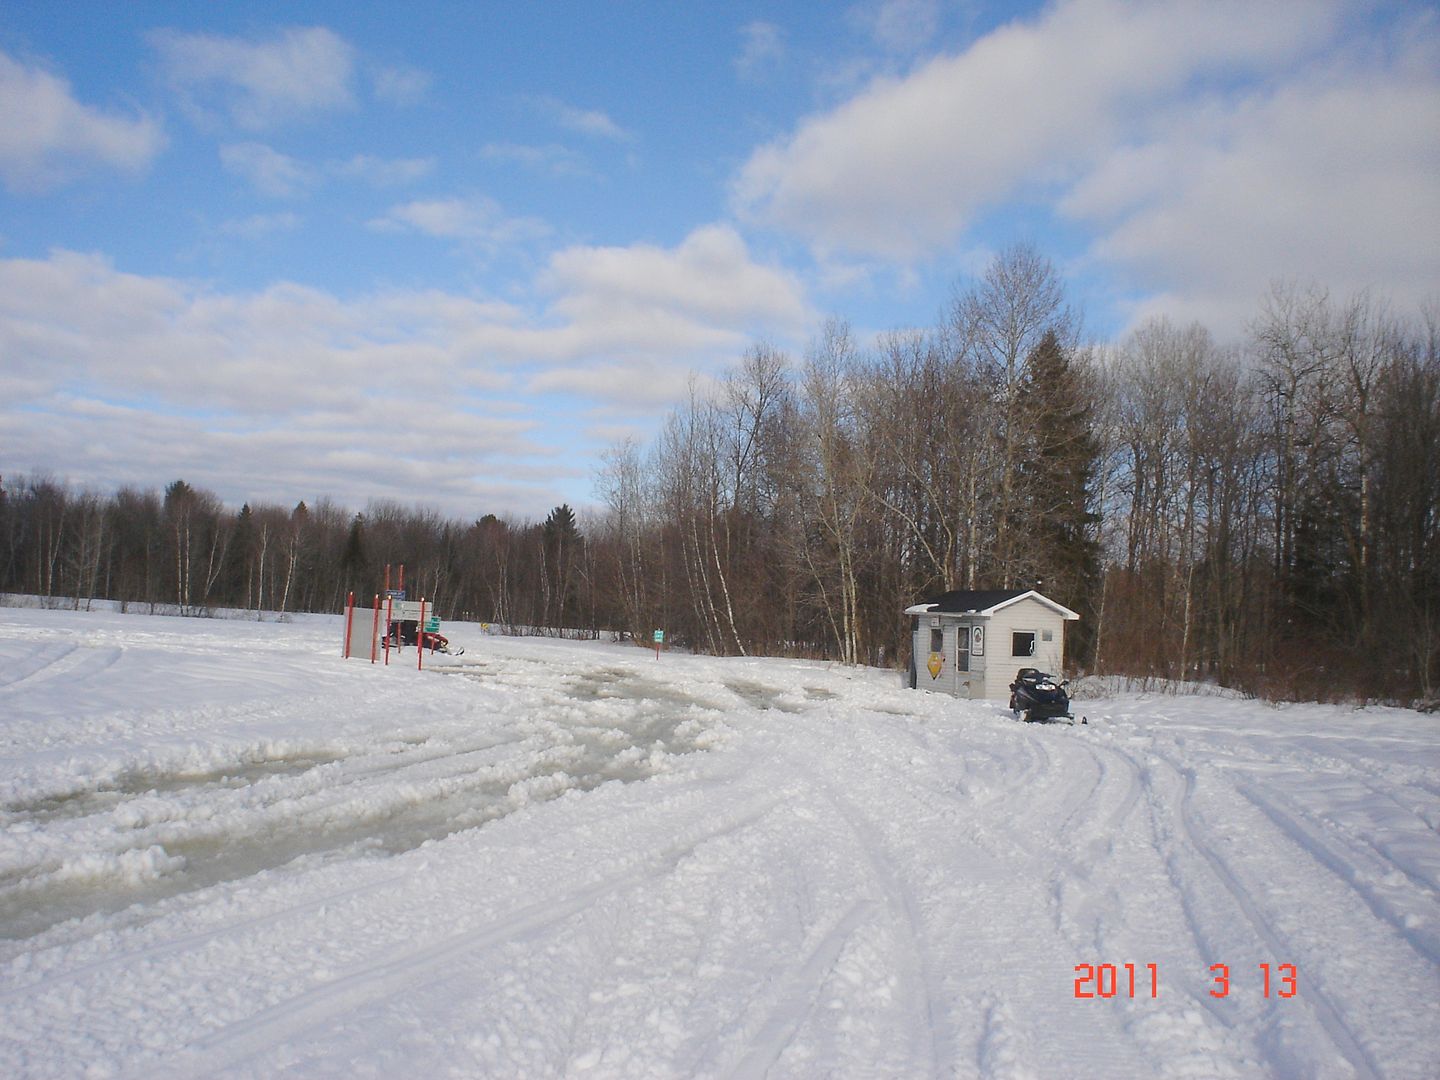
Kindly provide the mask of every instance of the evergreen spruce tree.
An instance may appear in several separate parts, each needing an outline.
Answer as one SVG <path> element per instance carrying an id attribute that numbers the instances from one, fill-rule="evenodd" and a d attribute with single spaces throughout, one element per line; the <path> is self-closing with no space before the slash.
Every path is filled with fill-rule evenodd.
<path id="1" fill-rule="evenodd" d="M 546 577 L 546 601 L 547 615 L 553 610 L 555 621 L 563 627 L 569 624 L 575 614 L 573 571 L 578 556 L 581 539 L 573 510 L 566 504 L 562 504 L 551 511 L 542 528 Z"/>
<path id="2" fill-rule="evenodd" d="M 341 567 L 346 591 L 357 587 L 357 583 L 363 580 L 368 564 L 364 535 L 364 516 L 357 513 L 352 521 L 341 559 Z"/>
<path id="3" fill-rule="evenodd" d="M 222 602 L 247 609 L 253 606 L 255 591 L 253 556 L 256 542 L 254 515 L 248 501 L 242 507 L 236 518 L 234 530 L 227 554 L 226 564 L 221 587 Z"/>
<path id="4" fill-rule="evenodd" d="M 1094 432 L 1090 396 L 1057 334 L 1048 331 L 1027 358 L 1018 404 L 1027 439 L 1027 454 L 1022 466 L 1022 534 L 1033 547 L 1029 564 L 1035 573 L 1032 584 L 1051 598 L 1074 609 L 1082 616 L 1067 647 L 1067 655 L 1081 665 L 1089 660 L 1100 572 L 1099 546 L 1094 529 L 1100 518 L 1092 509 L 1092 494 L 1099 461 L 1099 444 Z"/>

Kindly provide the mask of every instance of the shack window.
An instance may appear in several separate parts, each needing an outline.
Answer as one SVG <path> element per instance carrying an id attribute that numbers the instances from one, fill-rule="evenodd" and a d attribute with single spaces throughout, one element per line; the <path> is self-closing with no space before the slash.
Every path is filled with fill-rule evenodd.
<path id="1" fill-rule="evenodd" d="M 943 631 L 940 629 L 932 629 L 930 640 L 930 652 L 935 653 L 939 653 L 943 651 Z"/>
<path id="2" fill-rule="evenodd" d="M 956 664 L 956 670 L 962 672 L 968 672 L 970 668 L 970 635 L 969 628 L 962 625 L 957 629 L 956 638 L 957 651 Z"/>
<path id="3" fill-rule="evenodd" d="M 1019 657 L 1029 657 L 1034 656 L 1036 635 L 1034 631 L 1014 631 L 1012 635 L 1012 656 Z"/>

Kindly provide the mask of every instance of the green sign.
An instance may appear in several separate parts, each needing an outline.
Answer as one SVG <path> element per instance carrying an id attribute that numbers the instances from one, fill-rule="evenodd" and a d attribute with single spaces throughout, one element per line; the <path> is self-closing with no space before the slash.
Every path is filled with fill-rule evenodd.
<path id="1" fill-rule="evenodd" d="M 654 631 L 653 639 L 656 644 L 661 644 L 664 640 L 664 631 L 659 629 Z"/>
<path id="2" fill-rule="evenodd" d="M 440 620 L 437 618 L 426 619 L 425 627 L 425 631 L 433 633 L 440 631 Z"/>

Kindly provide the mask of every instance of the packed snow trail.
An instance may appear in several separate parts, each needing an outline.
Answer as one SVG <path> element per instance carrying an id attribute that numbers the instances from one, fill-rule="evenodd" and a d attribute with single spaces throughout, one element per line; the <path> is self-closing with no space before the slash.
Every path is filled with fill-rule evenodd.
<path id="1" fill-rule="evenodd" d="M 320 1076 L 1433 1077 L 1440 1051 L 1440 739 L 1434 719 L 1389 709 L 1278 708 L 1231 699 L 1122 696 L 1076 703 L 1092 724 L 1074 728 L 1017 724 L 999 707 L 907 691 L 891 673 L 796 661 L 702 658 L 617 645 L 483 636 L 478 627 L 446 626 L 467 652 L 423 671 L 337 659 L 335 619 L 276 624 L 0 609 L 0 1074 L 11 1076 Z"/>

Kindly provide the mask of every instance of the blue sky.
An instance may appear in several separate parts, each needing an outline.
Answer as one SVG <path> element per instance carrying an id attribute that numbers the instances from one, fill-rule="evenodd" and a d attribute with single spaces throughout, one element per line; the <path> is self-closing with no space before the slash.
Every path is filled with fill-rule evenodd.
<path id="1" fill-rule="evenodd" d="M 1440 294 L 1440 14 L 1420 3 L 1063 0 L 1042 5 L 900 0 L 868 4 L 49 4 L 0 0 L 0 476 L 42 472 L 101 491 L 187 479 L 232 503 L 331 498 L 359 510 L 373 497 L 425 504 L 456 516 L 540 516 L 561 500 L 587 505 L 598 455 L 626 435 L 648 440 L 667 409 L 764 339 L 798 358 L 826 315 L 847 317 L 861 336 L 934 322 L 957 286 L 1007 242 L 1030 241 L 1057 263 L 1094 339 L 1113 340 L 1152 315 L 1204 322 L 1221 340 L 1239 340 L 1271 281 L 1318 281 L 1342 296 L 1368 287 L 1406 315 Z"/>

